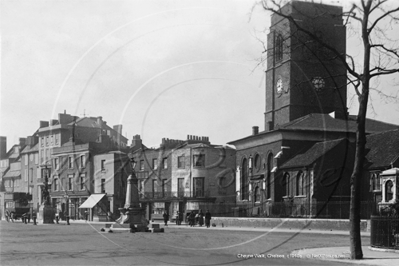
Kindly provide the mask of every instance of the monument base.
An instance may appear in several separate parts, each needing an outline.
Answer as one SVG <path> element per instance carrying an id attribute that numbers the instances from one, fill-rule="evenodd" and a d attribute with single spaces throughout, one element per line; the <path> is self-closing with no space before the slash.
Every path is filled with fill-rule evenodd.
<path id="1" fill-rule="evenodd" d="M 148 230 L 148 223 L 146 219 L 145 220 L 144 210 L 141 208 L 130 208 L 126 209 L 122 208 L 120 210 L 121 214 L 120 218 L 117 219 L 115 223 L 112 224 L 111 228 L 127 228 L 131 229 L 131 228 L 134 224 L 134 230 L 137 232 L 147 232 Z"/>
<path id="2" fill-rule="evenodd" d="M 39 215 L 40 219 L 42 219 L 43 224 L 54 224 L 55 215 L 55 211 L 56 212 L 54 208 L 48 205 L 41 205 L 39 208 Z"/>

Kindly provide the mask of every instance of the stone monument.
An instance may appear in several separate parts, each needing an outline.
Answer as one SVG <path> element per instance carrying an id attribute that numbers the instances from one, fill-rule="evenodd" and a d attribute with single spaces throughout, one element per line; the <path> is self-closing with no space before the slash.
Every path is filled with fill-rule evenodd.
<path id="1" fill-rule="evenodd" d="M 48 187 L 49 171 L 50 170 L 46 167 L 43 172 L 44 172 L 44 186 L 42 189 L 42 198 L 43 202 L 39 209 L 39 214 L 43 221 L 43 224 L 53 224 L 54 222 L 55 215 L 55 211 L 50 202 L 50 195 Z"/>
<path id="2" fill-rule="evenodd" d="M 139 202 L 138 181 L 137 177 L 135 173 L 135 162 L 132 154 L 129 154 L 129 158 L 132 170 L 132 172 L 129 176 L 127 180 L 127 185 L 126 198 L 124 208 L 119 208 L 121 215 L 112 226 L 114 228 L 129 228 L 135 231 L 144 232 L 148 231 L 147 222 L 145 218 L 145 209 L 141 208 Z"/>

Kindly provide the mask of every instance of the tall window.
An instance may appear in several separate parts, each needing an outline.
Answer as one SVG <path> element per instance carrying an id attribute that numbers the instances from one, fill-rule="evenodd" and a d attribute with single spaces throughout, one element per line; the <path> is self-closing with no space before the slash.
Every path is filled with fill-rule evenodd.
<path id="1" fill-rule="evenodd" d="M 143 171 L 144 169 L 144 160 L 140 160 L 140 171 Z"/>
<path id="2" fill-rule="evenodd" d="M 162 197 L 165 197 L 166 195 L 167 190 L 166 183 L 167 179 L 163 179 L 162 182 Z"/>
<path id="3" fill-rule="evenodd" d="M 30 183 L 33 183 L 33 168 L 30 168 L 29 171 L 29 177 Z"/>
<path id="4" fill-rule="evenodd" d="M 387 202 L 391 200 L 392 200 L 393 196 L 393 182 L 390 180 L 388 180 L 385 184 L 385 201 Z"/>
<path id="5" fill-rule="evenodd" d="M 71 169 L 73 168 L 73 157 L 68 157 L 68 168 Z"/>
<path id="6" fill-rule="evenodd" d="M 51 141 L 50 142 L 52 147 L 54 144 L 54 137 L 55 136 L 51 135 Z"/>
<path id="7" fill-rule="evenodd" d="M 54 158 L 54 169 L 58 170 L 59 168 L 59 158 Z"/>
<path id="8" fill-rule="evenodd" d="M 183 197 L 184 195 L 184 178 L 178 178 L 178 195 L 179 197 Z"/>
<path id="9" fill-rule="evenodd" d="M 183 155 L 181 156 L 179 156 L 178 159 L 178 168 L 185 168 L 185 156 Z"/>
<path id="10" fill-rule="evenodd" d="M 101 160 L 101 171 L 105 171 L 105 164 L 106 160 Z"/>
<path id="11" fill-rule="evenodd" d="M 163 158 L 162 164 L 164 169 L 167 169 L 168 168 L 167 159 L 168 158 Z"/>
<path id="12" fill-rule="evenodd" d="M 285 188 L 285 192 L 286 196 L 290 196 L 290 177 L 289 173 L 285 173 L 283 177 L 283 187 Z"/>
<path id="13" fill-rule="evenodd" d="M 156 179 L 153 179 L 152 182 L 152 186 L 153 198 L 155 198 L 155 195 L 157 191 Z"/>
<path id="14" fill-rule="evenodd" d="M 101 179 L 101 193 L 105 193 L 105 179 Z"/>
<path id="15" fill-rule="evenodd" d="M 157 159 L 153 159 L 152 162 L 153 169 L 156 170 L 157 169 L 158 161 Z"/>
<path id="16" fill-rule="evenodd" d="M 249 189 L 248 170 L 248 161 L 245 157 L 242 162 L 241 173 L 241 189 L 242 195 L 241 199 L 244 200 L 248 200 L 249 198 Z"/>
<path id="17" fill-rule="evenodd" d="M 68 175 L 68 182 L 67 189 L 70 191 L 74 190 L 73 189 L 73 175 Z"/>
<path id="18" fill-rule="evenodd" d="M 57 175 L 56 177 L 55 175 L 53 184 L 54 190 L 54 191 L 58 191 L 59 190 L 59 186 L 58 181 L 59 179 Z"/>
<path id="19" fill-rule="evenodd" d="M 275 48 L 275 58 L 276 62 L 279 61 L 281 61 L 283 58 L 283 37 L 279 34 L 276 39 Z"/>
<path id="20" fill-rule="evenodd" d="M 271 198 L 271 184 L 272 172 L 271 172 L 273 168 L 273 154 L 271 153 L 269 153 L 267 160 L 267 167 L 266 184 L 266 198 Z"/>
<path id="21" fill-rule="evenodd" d="M 29 155 L 27 153 L 24 157 L 25 161 L 25 165 L 28 165 L 28 159 Z"/>
<path id="22" fill-rule="evenodd" d="M 84 168 L 86 163 L 86 159 L 85 155 L 81 155 L 80 158 L 80 167 L 83 168 Z"/>
<path id="23" fill-rule="evenodd" d="M 299 171 L 296 178 L 296 194 L 297 196 L 301 195 L 305 195 L 305 183 L 304 173 L 301 171 Z"/>
<path id="24" fill-rule="evenodd" d="M 194 183 L 193 184 L 194 197 L 203 197 L 204 195 L 204 178 L 202 177 L 198 177 L 193 179 Z"/>
<path id="25" fill-rule="evenodd" d="M 256 202 L 260 202 L 260 190 L 258 186 L 255 187 L 254 196 L 254 201 Z"/>
<path id="26" fill-rule="evenodd" d="M 80 190 L 85 190 L 85 174 L 81 174 L 80 177 L 80 181 L 79 179 L 80 183 Z"/>
<path id="27" fill-rule="evenodd" d="M 379 191 L 381 190 L 381 186 L 379 173 L 376 172 L 371 174 L 371 187 L 372 191 Z"/>
<path id="28" fill-rule="evenodd" d="M 194 168 L 195 167 L 205 167 L 205 154 L 196 154 L 198 155 L 193 155 Z"/>

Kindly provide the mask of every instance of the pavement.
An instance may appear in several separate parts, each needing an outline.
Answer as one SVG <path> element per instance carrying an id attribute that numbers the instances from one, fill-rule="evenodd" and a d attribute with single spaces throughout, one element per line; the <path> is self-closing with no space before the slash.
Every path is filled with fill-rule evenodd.
<path id="1" fill-rule="evenodd" d="M 339 262 L 346 264 L 370 265 L 387 266 L 395 266 L 399 265 L 399 250 L 394 250 L 375 248 L 368 246 L 363 246 L 362 250 L 363 252 L 363 259 L 359 260 L 350 260 L 350 246 L 345 246 L 343 247 L 326 247 L 295 250 L 290 254 L 299 258 L 308 258 Z M 208 230 L 227 230 L 250 231 L 268 233 L 276 232 L 306 234 L 325 234 L 326 236 L 331 235 L 349 235 L 349 231 L 329 230 L 318 230 L 287 228 L 271 228 L 249 227 L 212 227 L 208 228 L 199 226 L 191 227 L 183 223 L 182 225 L 170 224 L 166 227 L 159 221 L 160 226 L 166 228 L 172 228 L 185 230 L 185 229 Z M 104 224 L 104 229 L 106 224 L 112 224 L 112 222 L 89 222 L 93 224 Z M 361 232 L 362 236 L 370 236 L 370 232 Z M 85 221 L 71 221 L 71 223 L 88 223 Z"/>
<path id="2" fill-rule="evenodd" d="M 388 266 L 395 266 L 399 265 L 399 250 L 394 250 L 374 248 L 367 246 L 363 246 L 362 250 L 363 252 L 363 259 L 359 260 L 350 260 L 350 249 L 348 245 L 343 247 L 325 247 L 295 250 L 290 255 L 299 258 L 308 258 L 324 260 L 328 261 L 341 262 L 345 264 L 371 265 Z M 206 228 L 205 226 L 201 227 L 197 226 L 191 227 L 183 223 L 182 225 L 170 224 L 166 227 L 162 222 L 157 223 L 162 227 L 167 228 L 171 228 L 185 230 L 185 229 L 206 230 L 220 230 L 249 231 L 267 233 L 278 232 L 300 234 L 325 234 L 327 239 L 329 235 L 346 235 L 349 237 L 349 231 L 329 230 L 317 230 L 305 229 L 285 228 L 241 227 L 214 227 Z M 83 220 L 71 220 L 70 224 L 79 223 L 87 223 L 95 225 L 103 225 L 106 232 L 113 222 L 87 222 Z M 362 236 L 370 237 L 370 232 L 361 232 Z M 65 221 L 61 221 L 60 224 L 66 223 Z"/>

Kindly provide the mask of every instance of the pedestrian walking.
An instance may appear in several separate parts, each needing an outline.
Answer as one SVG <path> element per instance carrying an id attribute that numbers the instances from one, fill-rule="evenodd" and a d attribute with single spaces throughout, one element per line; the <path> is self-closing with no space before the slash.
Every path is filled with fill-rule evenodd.
<path id="1" fill-rule="evenodd" d="M 192 228 L 195 224 L 195 215 L 193 211 L 192 211 L 189 216 L 189 223 Z"/>
<path id="2" fill-rule="evenodd" d="M 204 214 L 200 208 L 200 210 L 198 214 L 198 220 L 199 226 L 202 226 L 204 223 Z"/>
<path id="3" fill-rule="evenodd" d="M 169 214 L 165 211 L 163 215 L 165 226 L 167 226 L 167 223 L 169 219 Z"/>
<path id="4" fill-rule="evenodd" d="M 179 210 L 178 212 L 177 210 L 176 219 L 176 225 L 181 225 L 180 214 Z"/>
<path id="5" fill-rule="evenodd" d="M 210 226 L 211 214 L 208 209 L 205 214 L 205 224 L 208 229 Z"/>
<path id="6" fill-rule="evenodd" d="M 6 211 L 5 216 L 7 222 L 9 222 L 10 216 L 9 211 Z"/>

